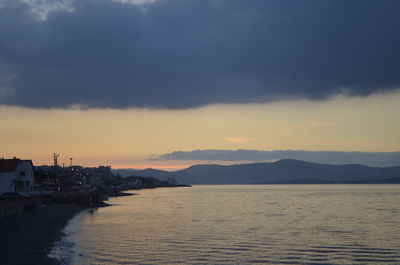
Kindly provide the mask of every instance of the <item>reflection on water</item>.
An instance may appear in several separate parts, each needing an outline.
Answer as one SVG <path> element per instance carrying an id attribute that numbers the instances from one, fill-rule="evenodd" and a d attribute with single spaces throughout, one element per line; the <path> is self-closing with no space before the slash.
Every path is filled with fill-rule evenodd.
<path id="1" fill-rule="evenodd" d="M 138 196 L 114 198 L 109 201 L 114 206 L 83 213 L 72 220 L 66 229 L 67 237 L 58 244 L 58 255 L 65 259 L 65 263 L 78 264 L 270 264 L 400 264 L 400 185 L 240 185 L 236 186 L 197 186 L 190 188 L 143 190 Z"/>

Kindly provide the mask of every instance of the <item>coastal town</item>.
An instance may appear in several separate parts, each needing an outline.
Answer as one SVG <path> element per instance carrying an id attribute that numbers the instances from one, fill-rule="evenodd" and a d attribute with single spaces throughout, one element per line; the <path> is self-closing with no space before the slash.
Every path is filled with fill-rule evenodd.
<path id="1" fill-rule="evenodd" d="M 59 165 L 58 160 L 58 154 L 53 154 L 53 165 L 34 166 L 31 160 L 25 160 L 14 157 L 10 159 L 0 158 L 0 218 L 25 211 L 34 209 L 44 204 L 55 203 L 61 203 L 65 204 L 69 203 L 93 206 L 103 204 L 106 199 L 111 196 L 119 196 L 130 195 L 122 191 L 148 188 L 181 186 L 172 178 L 162 180 L 152 177 L 146 177 L 131 175 L 123 177 L 119 174 L 112 171 L 111 166 L 85 167 L 72 164 L 72 157 L 69 166 Z"/>

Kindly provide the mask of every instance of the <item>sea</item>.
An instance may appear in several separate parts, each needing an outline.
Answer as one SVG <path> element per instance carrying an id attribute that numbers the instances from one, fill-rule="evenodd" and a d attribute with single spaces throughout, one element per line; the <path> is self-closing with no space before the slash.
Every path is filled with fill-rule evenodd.
<path id="1" fill-rule="evenodd" d="M 383 185 L 367 184 L 363 185 L 205 185 L 179 188 L 163 188 L 135 191 L 135 196 L 113 198 L 108 201 L 111 206 L 85 211 L 74 217 L 64 230 L 65 237 L 54 246 L 50 254 L 65 264 L 204 264 L 387 264 L 400 264 L 400 185 Z"/>

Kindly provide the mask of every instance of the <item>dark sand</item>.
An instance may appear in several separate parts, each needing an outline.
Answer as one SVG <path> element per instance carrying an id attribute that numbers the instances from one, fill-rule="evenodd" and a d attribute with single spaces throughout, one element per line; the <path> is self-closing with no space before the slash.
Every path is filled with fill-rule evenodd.
<path id="1" fill-rule="evenodd" d="M 54 243 L 60 239 L 63 235 L 62 231 L 70 219 L 79 212 L 89 207 L 82 206 L 70 205 L 52 205 L 43 207 L 36 209 L 31 212 L 26 212 L 0 219 L 0 265 L 23 265 L 27 264 L 50 265 L 56 265 L 60 264 L 57 260 L 46 257 Z"/>

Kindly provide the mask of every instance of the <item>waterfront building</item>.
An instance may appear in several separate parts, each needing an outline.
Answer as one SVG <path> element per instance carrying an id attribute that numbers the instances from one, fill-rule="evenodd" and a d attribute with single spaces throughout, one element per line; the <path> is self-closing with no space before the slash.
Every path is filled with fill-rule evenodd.
<path id="1" fill-rule="evenodd" d="M 32 193 L 33 189 L 34 181 L 34 174 L 33 165 L 31 160 L 22 160 L 14 157 L 13 159 L 0 159 L 0 194 L 7 192 L 14 192 L 14 191 L 23 193 L 28 194 Z"/>

